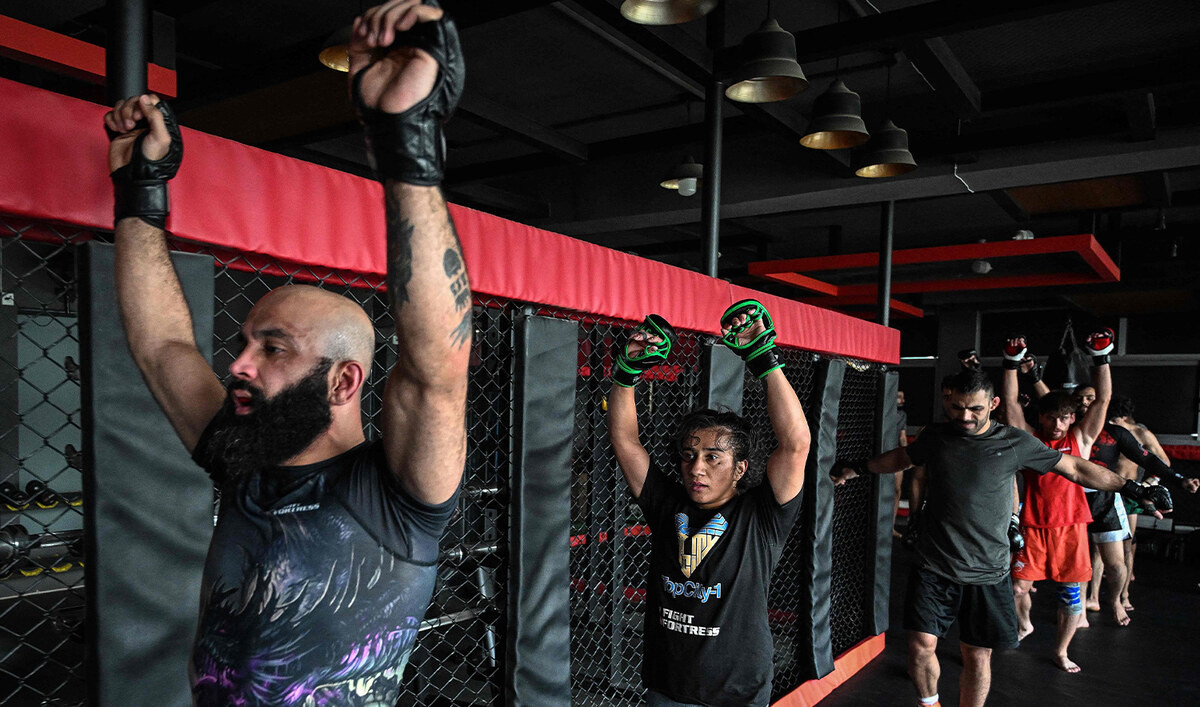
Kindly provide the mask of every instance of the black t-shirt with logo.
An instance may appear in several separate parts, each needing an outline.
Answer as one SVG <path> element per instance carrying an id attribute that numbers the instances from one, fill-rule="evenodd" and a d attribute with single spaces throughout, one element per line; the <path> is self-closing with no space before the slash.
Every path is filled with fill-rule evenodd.
<path id="1" fill-rule="evenodd" d="M 366 442 L 336 457 L 310 465 L 277 468 L 229 479 L 220 469 L 207 469 L 221 491 L 220 509 L 203 576 L 200 623 L 193 654 L 192 691 L 198 705 L 393 705 L 398 699 L 401 678 L 434 589 L 439 538 L 456 505 L 456 499 L 432 507 L 409 496 L 389 471 L 380 442 Z M 197 447 L 197 459 L 208 436 Z"/>
<path id="2" fill-rule="evenodd" d="M 767 480 L 715 510 L 700 510 L 689 500 L 683 487 L 652 465 L 637 501 L 651 526 L 651 553 L 644 635 L 643 679 L 646 686 L 678 701 L 718 707 L 758 707 L 769 703 L 773 666 L 773 643 L 767 619 L 767 599 L 770 576 L 801 506 L 800 494 L 784 505 L 778 504 Z"/>

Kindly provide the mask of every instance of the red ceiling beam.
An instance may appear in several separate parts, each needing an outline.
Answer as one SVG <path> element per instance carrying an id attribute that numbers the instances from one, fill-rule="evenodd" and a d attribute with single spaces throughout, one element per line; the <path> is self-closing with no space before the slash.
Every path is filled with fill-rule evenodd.
<path id="1" fill-rule="evenodd" d="M 1076 252 L 1090 264 L 1105 281 L 1119 280 L 1119 271 L 1091 234 L 1028 239 L 896 250 L 893 254 L 893 266 L 923 263 L 943 262 Z M 824 271 L 874 267 L 878 265 L 879 255 L 876 251 L 853 254 L 755 262 L 749 265 L 749 274 L 763 276 L 771 274 Z"/>
<path id="2" fill-rule="evenodd" d="M 869 296 L 848 296 L 840 295 L 823 299 L 819 297 L 799 299 L 802 303 L 830 309 L 836 309 L 852 316 L 863 316 L 872 319 L 878 314 L 874 311 L 865 313 L 845 312 L 845 308 L 869 306 L 877 306 L 877 298 Z M 890 310 L 895 314 L 920 318 L 924 317 L 924 310 L 916 306 L 894 299 L 890 299 Z"/>
<path id="3" fill-rule="evenodd" d="M 105 48 L 4 16 L 0 15 L 0 56 L 31 64 L 96 84 L 105 84 Z M 177 96 L 176 71 L 151 63 L 148 66 L 148 89 L 161 96 L 172 98 Z"/>

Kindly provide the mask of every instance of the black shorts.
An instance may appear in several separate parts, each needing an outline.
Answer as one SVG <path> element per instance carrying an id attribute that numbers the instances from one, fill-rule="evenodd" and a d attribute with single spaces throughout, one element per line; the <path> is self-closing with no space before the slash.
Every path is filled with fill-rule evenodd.
<path id="1" fill-rule="evenodd" d="M 961 584 L 917 566 L 910 573 L 904 611 L 904 628 L 945 638 L 953 624 L 958 621 L 961 642 L 973 646 L 997 649 L 1016 647 L 1018 626 L 1010 576 L 1006 575 L 996 583 L 988 585 Z"/>
<path id="2" fill-rule="evenodd" d="M 1089 533 L 1097 533 L 1119 531 L 1126 527 L 1121 522 L 1114 499 L 1115 492 L 1107 491 L 1091 491 L 1085 494 L 1093 519 L 1088 528 Z"/>

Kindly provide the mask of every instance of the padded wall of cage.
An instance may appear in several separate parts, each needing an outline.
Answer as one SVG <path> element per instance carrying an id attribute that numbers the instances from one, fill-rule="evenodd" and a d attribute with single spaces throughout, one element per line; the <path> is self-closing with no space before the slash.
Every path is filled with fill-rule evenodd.
<path id="1" fill-rule="evenodd" d="M 75 245 L 91 237 L 89 232 L 0 217 L 0 399 L 0 544 L 0 705 L 54 705 L 83 704 L 83 650 L 82 627 L 84 600 L 82 478 L 80 414 L 81 403 Z"/>
<path id="2" fill-rule="evenodd" d="M 870 575 L 874 568 L 873 537 L 875 530 L 875 518 L 871 507 L 873 478 L 864 475 L 835 488 L 832 535 L 831 613 L 830 618 L 833 654 L 837 656 L 869 635 L 867 628 L 867 583 L 874 580 Z M 875 440 L 874 417 L 881 376 L 880 366 L 856 360 L 847 360 L 840 400 L 837 433 L 837 458 L 850 462 L 862 461 L 875 456 Z"/>

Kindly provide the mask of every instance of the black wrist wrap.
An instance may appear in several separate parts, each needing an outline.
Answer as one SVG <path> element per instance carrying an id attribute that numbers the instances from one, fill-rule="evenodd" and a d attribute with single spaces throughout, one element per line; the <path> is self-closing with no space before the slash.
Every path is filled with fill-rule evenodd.
<path id="1" fill-rule="evenodd" d="M 183 152 L 182 138 L 176 118 L 166 102 L 161 101 L 156 105 L 163 117 L 164 123 L 171 140 L 167 154 L 159 160 L 150 160 L 143 155 L 142 146 L 149 132 L 144 132 L 135 139 L 129 163 L 111 173 L 114 189 L 114 224 L 124 218 L 135 217 L 156 228 L 165 229 L 169 208 L 167 181 L 174 177 L 181 164 Z M 117 135 L 109 131 L 110 139 Z"/>
<path id="2" fill-rule="evenodd" d="M 398 34 L 392 47 L 414 47 L 428 52 L 439 65 L 438 77 L 429 95 L 417 104 L 400 113 L 390 113 L 367 107 L 361 98 L 361 81 L 371 66 L 359 72 L 352 81 L 353 100 L 366 135 L 368 159 L 380 182 L 390 179 L 419 186 L 434 186 L 442 182 L 446 149 L 442 126 L 451 116 L 461 96 L 464 81 L 465 67 L 455 23 L 445 14 L 439 21 L 418 23 L 411 30 Z M 424 4 L 438 8 L 437 2 L 427 0 Z"/>

